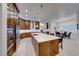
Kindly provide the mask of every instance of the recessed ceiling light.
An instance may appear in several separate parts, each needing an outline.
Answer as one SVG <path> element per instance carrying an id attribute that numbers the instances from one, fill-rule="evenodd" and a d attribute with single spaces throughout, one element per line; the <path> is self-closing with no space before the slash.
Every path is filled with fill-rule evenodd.
<path id="1" fill-rule="evenodd" d="M 26 12 L 28 12 L 27 8 L 25 11 Z"/>

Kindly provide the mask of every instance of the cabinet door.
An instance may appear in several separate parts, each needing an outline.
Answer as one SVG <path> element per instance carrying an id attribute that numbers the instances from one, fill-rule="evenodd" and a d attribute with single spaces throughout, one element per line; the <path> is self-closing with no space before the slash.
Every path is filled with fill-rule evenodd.
<path id="1" fill-rule="evenodd" d="M 30 21 L 25 21 L 25 29 L 30 29 Z"/>
<path id="2" fill-rule="evenodd" d="M 42 56 L 50 56 L 50 41 L 48 41 L 46 42 L 40 43 L 39 46 L 39 55 Z"/>
<path id="3" fill-rule="evenodd" d="M 59 46 L 58 48 L 59 44 L 59 40 L 53 40 L 52 42 L 51 40 L 50 47 L 50 55 L 52 56 L 53 54 L 53 56 L 59 53 Z"/>
<path id="4" fill-rule="evenodd" d="M 14 26 L 15 24 L 15 19 L 11 18 L 8 18 L 7 21 L 7 25 L 9 25 Z"/>
<path id="5" fill-rule="evenodd" d="M 24 30 L 25 28 L 25 24 L 23 20 L 20 20 L 20 29 Z"/>

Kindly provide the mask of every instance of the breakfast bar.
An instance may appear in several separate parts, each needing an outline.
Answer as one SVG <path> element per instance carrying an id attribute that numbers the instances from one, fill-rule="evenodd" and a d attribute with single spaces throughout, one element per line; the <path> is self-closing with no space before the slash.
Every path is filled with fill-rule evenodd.
<path id="1" fill-rule="evenodd" d="M 36 55 L 39 56 L 53 56 L 59 53 L 59 46 L 58 48 L 59 44 L 59 40 L 57 40 L 61 38 L 59 37 L 53 36 L 42 33 L 32 33 L 32 40 L 31 38 L 32 42 Z"/>

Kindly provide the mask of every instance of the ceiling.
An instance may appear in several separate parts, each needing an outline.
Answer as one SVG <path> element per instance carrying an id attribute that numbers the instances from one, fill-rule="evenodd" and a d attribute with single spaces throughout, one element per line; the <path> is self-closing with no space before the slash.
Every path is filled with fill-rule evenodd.
<path id="1" fill-rule="evenodd" d="M 62 17 L 68 17 L 75 14 L 79 9 L 79 4 L 77 3 L 17 3 L 17 5 L 20 11 L 20 14 L 19 14 L 21 18 L 24 18 L 26 20 L 42 20 L 40 21 L 44 20 L 48 21 L 46 20 L 51 20 L 52 18 L 52 20 L 61 18 Z M 40 5 L 44 5 L 43 6 L 41 9 Z M 25 12 L 25 10 L 28 10 L 28 12 Z M 26 15 L 27 15 L 27 16 L 26 17 Z"/>

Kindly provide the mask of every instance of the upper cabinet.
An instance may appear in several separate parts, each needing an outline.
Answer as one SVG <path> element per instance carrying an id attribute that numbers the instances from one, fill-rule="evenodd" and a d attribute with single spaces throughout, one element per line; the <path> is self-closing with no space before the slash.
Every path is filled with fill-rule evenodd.
<path id="1" fill-rule="evenodd" d="M 40 22 L 39 21 L 35 21 L 25 20 L 20 18 L 20 23 L 19 21 L 20 26 L 20 30 L 28 30 L 32 29 L 32 28 L 37 30 L 40 29 Z"/>
<path id="2" fill-rule="evenodd" d="M 26 20 L 28 21 L 25 21 L 25 29 L 30 29 L 30 21 Z"/>
<path id="3" fill-rule="evenodd" d="M 30 21 L 22 19 L 20 19 L 20 29 L 23 30 L 29 30 L 30 28 Z"/>
<path id="4" fill-rule="evenodd" d="M 7 6 L 7 25 L 11 25 L 14 26 L 16 24 L 14 23 L 18 23 L 17 22 L 16 18 L 17 20 L 19 16 L 18 15 L 19 11 L 15 3 L 8 3 Z"/>
<path id="5" fill-rule="evenodd" d="M 19 23 L 20 25 L 20 30 L 24 30 L 25 28 L 25 24 L 23 20 L 21 18 Z"/>

